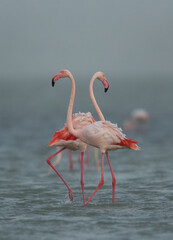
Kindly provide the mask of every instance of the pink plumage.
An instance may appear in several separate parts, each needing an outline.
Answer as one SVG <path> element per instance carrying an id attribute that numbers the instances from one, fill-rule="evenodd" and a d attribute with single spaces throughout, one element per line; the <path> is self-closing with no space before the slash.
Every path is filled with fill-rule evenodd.
<path id="1" fill-rule="evenodd" d="M 126 138 L 125 134 L 122 133 L 122 129 L 118 128 L 117 124 L 112 124 L 111 122 L 107 121 L 97 121 L 82 129 L 79 132 L 80 139 L 88 144 L 100 148 L 102 152 L 105 152 L 109 150 L 114 150 L 122 148 L 130 148 L 134 150 L 139 150 L 139 148 L 137 145 L 137 141 L 133 141 L 132 139 L 128 138 Z"/>
<path id="2" fill-rule="evenodd" d="M 71 145 L 69 144 L 72 143 L 72 147 L 74 146 L 76 139 L 77 141 L 76 145 L 79 146 L 79 141 L 81 142 L 79 139 L 71 134 L 70 133 L 65 122 L 65 126 L 64 128 L 57 131 L 56 131 L 52 137 L 52 139 L 49 144 L 48 146 L 62 146 L 62 140 L 64 144 Z M 72 118 L 73 123 L 73 127 L 76 129 L 81 129 L 86 126 L 90 125 L 91 123 L 95 122 L 95 121 L 90 112 L 86 113 L 79 113 L 81 112 L 73 114 L 73 120 Z M 69 141 L 66 143 L 64 143 L 64 141 Z M 83 145 L 85 144 L 83 143 L 82 143 Z M 76 150 L 76 149 L 77 148 L 73 149 Z M 63 145 L 65 146 L 67 145 Z"/>
<path id="3" fill-rule="evenodd" d="M 138 142 L 133 140 L 129 138 L 124 138 L 126 139 L 120 139 L 120 143 L 116 143 L 118 144 L 116 145 L 125 146 L 131 149 L 135 150 L 139 150 L 139 147 L 137 146 Z"/>
<path id="4" fill-rule="evenodd" d="M 60 140 L 64 140 L 67 141 L 72 140 L 76 140 L 77 138 L 71 134 L 69 132 L 67 127 L 65 126 L 63 129 L 57 131 L 57 133 L 56 131 L 52 137 L 52 139 L 49 144 L 48 146 L 50 146 L 57 145 Z"/>

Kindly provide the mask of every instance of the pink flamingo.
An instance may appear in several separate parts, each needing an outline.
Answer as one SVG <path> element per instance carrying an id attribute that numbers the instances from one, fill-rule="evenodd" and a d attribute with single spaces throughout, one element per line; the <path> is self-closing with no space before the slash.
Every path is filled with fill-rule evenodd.
<path id="1" fill-rule="evenodd" d="M 138 130 L 139 127 L 143 124 L 148 122 L 149 120 L 149 113 L 144 109 L 140 108 L 138 109 L 134 109 L 131 114 L 131 117 L 129 119 L 125 120 L 123 124 L 123 128 L 125 131 L 134 130 Z"/>
<path id="2" fill-rule="evenodd" d="M 137 145 L 137 141 L 134 141 L 128 138 L 123 134 L 121 129 L 116 126 L 118 125 L 112 123 L 108 121 L 101 121 L 95 122 L 87 126 L 80 129 L 75 129 L 73 126 L 72 116 L 73 106 L 75 95 L 75 82 L 72 76 L 68 75 L 70 78 L 72 87 L 71 89 L 71 93 L 69 105 L 67 115 L 67 126 L 70 133 L 74 136 L 79 139 L 83 142 L 94 147 L 100 148 L 102 156 L 101 173 L 101 180 L 97 187 L 93 193 L 88 200 L 87 203 L 88 204 L 101 186 L 104 184 L 104 154 L 106 153 L 112 177 L 112 203 L 114 203 L 115 197 L 115 188 L 116 180 L 111 163 L 108 152 L 110 150 L 115 150 L 119 149 L 128 148 L 135 150 L 139 150 L 139 147 Z M 81 163 L 81 176 L 82 174 L 81 180 L 82 178 L 83 166 Z M 60 76 L 62 77 L 66 77 L 68 73 L 65 73 Z M 98 111 L 97 107 L 95 107 L 97 111 Z"/>
<path id="3" fill-rule="evenodd" d="M 65 127 L 54 134 L 51 141 L 50 140 L 49 146 L 53 146 L 53 145 L 62 147 L 61 149 L 47 159 L 47 162 L 58 175 L 64 183 L 68 189 L 69 191 L 69 196 L 71 200 L 73 200 L 73 196 L 71 188 L 68 185 L 63 178 L 51 163 L 50 160 L 56 155 L 65 149 L 69 149 L 74 151 L 76 150 L 80 150 L 81 154 L 81 183 L 83 198 L 83 203 L 85 204 L 84 186 L 83 177 L 83 158 L 85 150 L 86 150 L 87 144 L 78 139 L 74 136 L 70 134 L 68 130 L 66 124 Z M 75 129 L 79 130 L 84 127 L 91 124 L 92 123 L 96 121 L 92 117 L 91 113 L 75 113 L 77 114 L 73 114 L 72 124 Z M 93 105 L 94 104 L 100 119 L 103 120 L 104 118 L 102 113 L 98 106 L 93 93 L 93 83 L 96 79 L 100 80 L 103 84 L 105 88 L 105 92 L 106 92 L 109 86 L 104 74 L 99 72 L 95 73 L 91 79 L 90 84 L 90 94 Z M 63 78 L 68 77 L 71 79 L 75 82 L 73 77 L 71 73 L 67 70 L 62 70 L 52 78 L 52 83 L 53 87 L 55 83 L 59 78 Z"/>
<path id="4" fill-rule="evenodd" d="M 133 119 L 139 122 L 145 122 L 149 121 L 149 114 L 145 109 L 139 108 L 140 109 L 135 109 L 131 112 L 133 113 L 131 114 Z"/>

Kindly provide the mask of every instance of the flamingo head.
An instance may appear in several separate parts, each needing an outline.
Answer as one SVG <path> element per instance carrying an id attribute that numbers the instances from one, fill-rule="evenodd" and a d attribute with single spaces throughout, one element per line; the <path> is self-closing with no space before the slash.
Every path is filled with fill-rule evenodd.
<path id="1" fill-rule="evenodd" d="M 52 81 L 52 86 L 54 87 L 56 81 L 60 79 L 60 78 L 64 78 L 69 76 L 69 71 L 67 70 L 61 70 L 60 72 L 53 76 Z"/>
<path id="2" fill-rule="evenodd" d="M 106 78 L 104 73 L 102 72 L 98 72 L 96 73 L 97 79 L 98 79 L 103 83 L 105 92 L 107 92 L 107 91 L 109 88 L 109 83 Z"/>

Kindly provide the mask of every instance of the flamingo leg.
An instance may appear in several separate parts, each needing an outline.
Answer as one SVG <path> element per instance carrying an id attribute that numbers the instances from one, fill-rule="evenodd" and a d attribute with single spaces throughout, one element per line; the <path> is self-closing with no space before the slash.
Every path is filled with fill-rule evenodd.
<path id="1" fill-rule="evenodd" d="M 83 174 L 83 164 L 84 152 L 81 152 L 81 183 L 83 198 L 83 203 L 85 206 L 85 201 L 84 188 Z"/>
<path id="2" fill-rule="evenodd" d="M 61 153 L 60 151 L 56 159 L 53 164 L 54 168 L 55 167 L 58 165 L 59 165 L 61 158 Z M 52 173 L 53 171 L 53 170 L 50 166 L 49 168 L 49 173 Z M 58 147 L 58 149 L 57 147 L 58 151 L 62 148 Z"/>
<path id="3" fill-rule="evenodd" d="M 89 155 L 90 151 L 89 146 L 87 146 L 86 155 L 86 159 L 87 169 L 90 170 L 90 162 Z"/>
<path id="4" fill-rule="evenodd" d="M 72 170 L 73 170 L 73 163 L 71 151 L 68 149 L 67 148 L 67 153 L 69 161 L 69 169 Z"/>
<path id="5" fill-rule="evenodd" d="M 51 163 L 50 160 L 59 153 L 65 149 L 65 148 L 66 147 L 62 148 L 47 159 L 47 162 L 57 174 L 61 179 L 68 189 L 69 191 L 69 197 L 72 202 L 73 200 L 73 196 L 71 188 L 70 188 L 63 178 L 56 169 Z"/>
<path id="6" fill-rule="evenodd" d="M 111 173 L 112 177 L 112 202 L 114 205 L 115 197 L 115 190 L 116 180 L 113 170 L 109 156 L 108 152 L 106 152 L 106 154 L 108 161 Z"/>
<path id="7" fill-rule="evenodd" d="M 93 193 L 90 197 L 86 204 L 88 204 L 93 197 L 99 189 L 104 183 L 104 153 L 102 153 L 102 159 L 101 174 L 101 180 L 99 184 Z"/>

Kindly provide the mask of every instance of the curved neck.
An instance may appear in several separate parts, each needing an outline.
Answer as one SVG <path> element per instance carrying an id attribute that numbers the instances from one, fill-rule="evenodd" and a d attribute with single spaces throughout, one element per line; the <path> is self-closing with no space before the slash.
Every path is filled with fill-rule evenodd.
<path id="1" fill-rule="evenodd" d="M 72 119 L 72 115 L 73 107 L 75 96 L 75 81 L 71 73 L 69 71 L 68 77 L 70 78 L 71 82 L 71 93 L 69 103 L 67 114 L 67 126 L 70 133 L 76 137 L 78 137 L 78 131 L 77 131 L 73 128 Z"/>
<path id="2" fill-rule="evenodd" d="M 97 78 L 97 74 L 94 74 L 92 78 L 91 79 L 89 87 L 90 95 L 91 100 L 94 107 L 101 121 L 105 121 L 105 119 L 96 101 L 93 91 L 93 84 L 94 82 Z"/>

